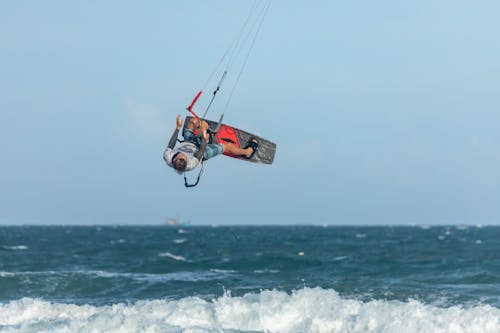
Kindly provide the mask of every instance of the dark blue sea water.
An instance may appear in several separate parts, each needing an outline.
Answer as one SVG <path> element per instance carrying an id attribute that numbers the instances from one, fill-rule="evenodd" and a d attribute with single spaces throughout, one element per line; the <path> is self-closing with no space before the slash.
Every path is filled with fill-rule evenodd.
<path id="1" fill-rule="evenodd" d="M 500 332 L 500 227 L 453 226 L 425 227 L 244 226 L 240 227 L 146 226 L 0 226 L 0 332 L 389 332 Z"/>

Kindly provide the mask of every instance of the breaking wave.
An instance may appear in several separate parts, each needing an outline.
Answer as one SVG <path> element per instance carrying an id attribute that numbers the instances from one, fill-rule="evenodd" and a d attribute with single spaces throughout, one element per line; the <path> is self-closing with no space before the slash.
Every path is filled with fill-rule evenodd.
<path id="1" fill-rule="evenodd" d="M 179 255 L 175 255 L 169 252 L 163 252 L 158 254 L 159 257 L 165 257 L 178 261 L 187 261 L 187 259 L 183 256 Z"/>
<path id="2" fill-rule="evenodd" d="M 335 290 L 316 288 L 306 288 L 289 293 L 274 290 L 257 293 L 250 293 L 240 297 L 234 297 L 228 292 L 219 298 L 208 300 L 197 297 L 190 297 L 177 300 L 158 300 L 140 301 L 130 304 L 121 303 L 107 306 L 98 306 L 51 303 L 40 299 L 25 298 L 0 304 L 0 332 L 52 332 L 56 333 L 71 332 L 150 332 L 159 333 L 190 332 L 194 333 L 217 332 L 274 332 L 293 333 L 316 332 L 375 333 L 458 332 L 496 333 L 500 332 L 500 309 L 487 305 L 479 305 L 467 307 L 456 306 L 444 308 L 411 300 L 406 302 L 396 301 L 374 300 L 366 302 L 341 297 Z"/>
<path id="3" fill-rule="evenodd" d="M 123 278 L 135 281 L 148 281 L 152 282 L 165 281 L 190 281 L 194 282 L 201 281 L 207 281 L 215 279 L 222 278 L 229 273 L 234 273 L 234 271 L 230 271 L 214 269 L 209 269 L 211 270 L 195 272 L 183 271 L 159 274 L 149 273 L 123 273 L 103 271 L 64 271 L 14 272 L 0 271 L 0 277 L 26 277 L 51 278 L 51 283 L 62 280 L 68 281 L 71 278 L 78 277 L 95 277 L 111 279 L 116 278 Z"/>
<path id="4" fill-rule="evenodd" d="M 29 248 L 28 246 L 24 245 L 19 245 L 9 246 L 5 245 L 0 248 L 3 248 L 5 250 L 15 251 L 22 250 L 28 250 Z"/>

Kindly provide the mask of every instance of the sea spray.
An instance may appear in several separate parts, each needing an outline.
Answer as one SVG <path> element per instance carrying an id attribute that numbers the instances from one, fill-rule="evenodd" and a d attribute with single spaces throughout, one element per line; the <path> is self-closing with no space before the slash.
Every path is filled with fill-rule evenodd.
<path id="1" fill-rule="evenodd" d="M 122 303 L 104 306 L 96 306 L 52 303 L 41 300 L 25 298 L 0 305 L 0 332 L 51 332 L 55 333 L 72 332 L 106 332 L 110 333 L 137 332 L 212 332 L 229 331 L 234 332 L 325 333 L 329 332 L 350 333 L 418 333 L 423 332 L 462 333 L 500 333 L 500 310 L 485 304 L 466 308 L 459 306 L 441 307 L 412 300 L 406 302 L 377 300 L 365 302 L 341 297 L 336 291 L 319 288 L 305 288 L 289 293 L 273 290 L 266 290 L 259 293 L 250 293 L 236 297 L 227 292 L 222 296 L 209 301 L 196 297 L 188 297 L 177 300 L 160 300 L 140 301 L 130 304 Z"/>

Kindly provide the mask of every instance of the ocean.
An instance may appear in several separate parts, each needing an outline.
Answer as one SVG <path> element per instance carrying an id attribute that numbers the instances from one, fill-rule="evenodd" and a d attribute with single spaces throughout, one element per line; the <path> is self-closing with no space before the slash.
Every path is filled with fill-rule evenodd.
<path id="1" fill-rule="evenodd" d="M 500 227 L 483 226 L 281 226 L 6 226 L 0 227 L 0 332 L 121 332 L 189 332 L 193 333 L 216 332 L 327 332 L 440 333 L 479 332 L 500 333 Z"/>

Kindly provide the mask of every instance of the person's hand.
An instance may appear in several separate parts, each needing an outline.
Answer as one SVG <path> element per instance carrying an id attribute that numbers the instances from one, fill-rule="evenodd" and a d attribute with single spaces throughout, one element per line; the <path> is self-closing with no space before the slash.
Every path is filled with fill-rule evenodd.
<path id="1" fill-rule="evenodd" d="M 180 115 L 177 115 L 176 120 L 177 129 L 181 129 L 182 125 L 182 119 Z"/>
<path id="2" fill-rule="evenodd" d="M 210 137 L 206 130 L 205 129 L 202 133 L 203 136 L 207 142 L 208 144 Z"/>

